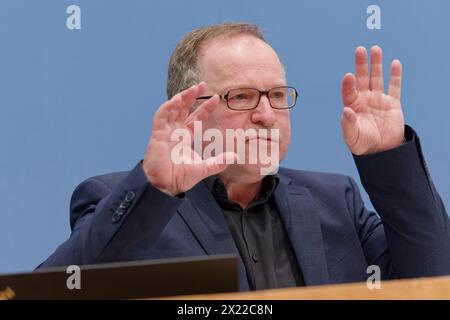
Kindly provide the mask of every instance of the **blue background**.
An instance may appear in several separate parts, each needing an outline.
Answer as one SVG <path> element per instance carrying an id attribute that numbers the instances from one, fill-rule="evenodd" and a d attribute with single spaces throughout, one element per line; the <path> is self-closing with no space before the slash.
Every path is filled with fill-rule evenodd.
<path id="1" fill-rule="evenodd" d="M 404 64 L 404 86 L 402 100 L 406 121 L 419 132 L 432 177 L 446 205 L 450 206 L 450 109 L 448 103 L 450 68 L 449 56 L 450 4 L 449 0 L 419 1 L 346 0 L 338 1 L 311 0 L 305 1 L 208 1 L 80 0 L 76 1 L 50 0 L 32 1 L 0 0 L 0 145 L 2 149 L 0 160 L 0 273 L 33 269 L 70 235 L 68 219 L 70 195 L 77 184 L 90 176 L 114 171 L 131 169 L 142 158 L 150 132 L 153 112 L 165 99 L 166 63 L 179 38 L 195 27 L 226 21 L 249 21 L 260 25 L 287 68 L 288 82 L 299 89 L 300 101 L 292 113 L 293 137 L 290 151 L 284 165 L 295 168 L 344 173 L 359 179 L 351 156 L 341 138 L 340 117 L 341 113 L 340 86 L 343 75 L 354 70 L 354 49 L 359 45 L 380 44 L 384 50 L 385 63 L 384 74 L 388 75 L 388 62 L 398 57 Z M 382 12 L 382 30 L 368 30 L 366 26 L 366 8 L 371 4 L 380 5 Z M 66 9 L 71 3 L 81 6 L 82 30 L 68 30 L 66 26 Z M 368 208 L 372 207 L 364 194 Z"/>

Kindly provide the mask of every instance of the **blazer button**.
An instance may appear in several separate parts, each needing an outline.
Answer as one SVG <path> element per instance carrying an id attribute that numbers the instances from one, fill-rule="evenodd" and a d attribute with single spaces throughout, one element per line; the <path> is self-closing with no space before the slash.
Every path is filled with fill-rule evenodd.
<path id="1" fill-rule="evenodd" d="M 114 223 L 118 223 L 116 222 L 120 221 L 121 217 L 121 215 L 119 215 L 116 211 L 112 216 L 112 222 Z"/>
<path id="2" fill-rule="evenodd" d="M 127 193 L 124 200 L 127 202 L 131 203 L 135 198 L 136 195 L 134 191 L 131 191 L 127 192 Z"/>
<path id="3" fill-rule="evenodd" d="M 124 201 L 121 202 L 119 208 L 126 209 L 131 205 L 131 203 L 124 200 Z"/>
<path id="4" fill-rule="evenodd" d="M 127 210 L 128 209 L 121 206 L 120 206 L 116 209 L 115 213 L 119 215 L 120 216 L 121 216 L 126 213 Z"/>

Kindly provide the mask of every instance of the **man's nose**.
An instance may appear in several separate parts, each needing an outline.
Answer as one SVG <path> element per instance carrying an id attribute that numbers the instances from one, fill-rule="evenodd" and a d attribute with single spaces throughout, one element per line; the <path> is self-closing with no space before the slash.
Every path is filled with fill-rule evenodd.
<path id="1" fill-rule="evenodd" d="M 266 127 L 272 127 L 276 120 L 275 110 L 271 107 L 269 100 L 266 94 L 262 94 L 259 102 L 252 115 L 252 120 L 254 123 L 258 123 Z"/>

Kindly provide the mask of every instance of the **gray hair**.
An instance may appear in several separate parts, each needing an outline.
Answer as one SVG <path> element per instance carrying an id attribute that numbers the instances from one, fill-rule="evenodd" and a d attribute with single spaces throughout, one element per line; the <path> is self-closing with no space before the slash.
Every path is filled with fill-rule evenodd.
<path id="1" fill-rule="evenodd" d="M 249 34 L 267 43 L 261 30 L 255 25 L 244 23 L 223 23 L 200 28 L 194 30 L 189 33 L 179 42 L 171 56 L 168 69 L 167 88 L 167 95 L 169 99 L 178 93 L 200 82 L 201 80 L 201 72 L 198 58 L 200 49 L 204 43 L 208 40 L 222 36 L 231 36 L 239 34 Z"/>

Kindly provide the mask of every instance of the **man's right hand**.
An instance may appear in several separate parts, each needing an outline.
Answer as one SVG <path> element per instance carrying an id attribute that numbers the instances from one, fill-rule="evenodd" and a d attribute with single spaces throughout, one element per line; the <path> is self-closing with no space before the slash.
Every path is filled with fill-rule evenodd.
<path id="1" fill-rule="evenodd" d="M 191 141 L 193 141 L 193 125 L 194 121 L 201 121 L 205 120 L 218 104 L 221 99 L 216 95 L 202 103 L 195 111 L 191 113 L 192 107 L 196 101 L 197 97 L 203 95 L 205 91 L 205 84 L 203 82 L 177 94 L 168 101 L 161 105 L 154 116 L 152 134 L 146 150 L 142 166 L 148 180 L 154 187 L 171 196 L 175 196 L 190 189 L 202 180 L 209 176 L 217 174 L 225 170 L 229 159 L 236 160 L 236 154 L 232 152 L 227 152 L 208 159 L 202 159 L 202 155 L 197 154 L 191 146 L 187 146 L 190 152 L 190 159 L 184 163 L 176 164 L 172 161 L 171 154 L 173 148 L 180 142 L 178 141 L 171 141 L 171 135 L 174 130 L 179 129 L 185 129 L 191 136 Z"/>

